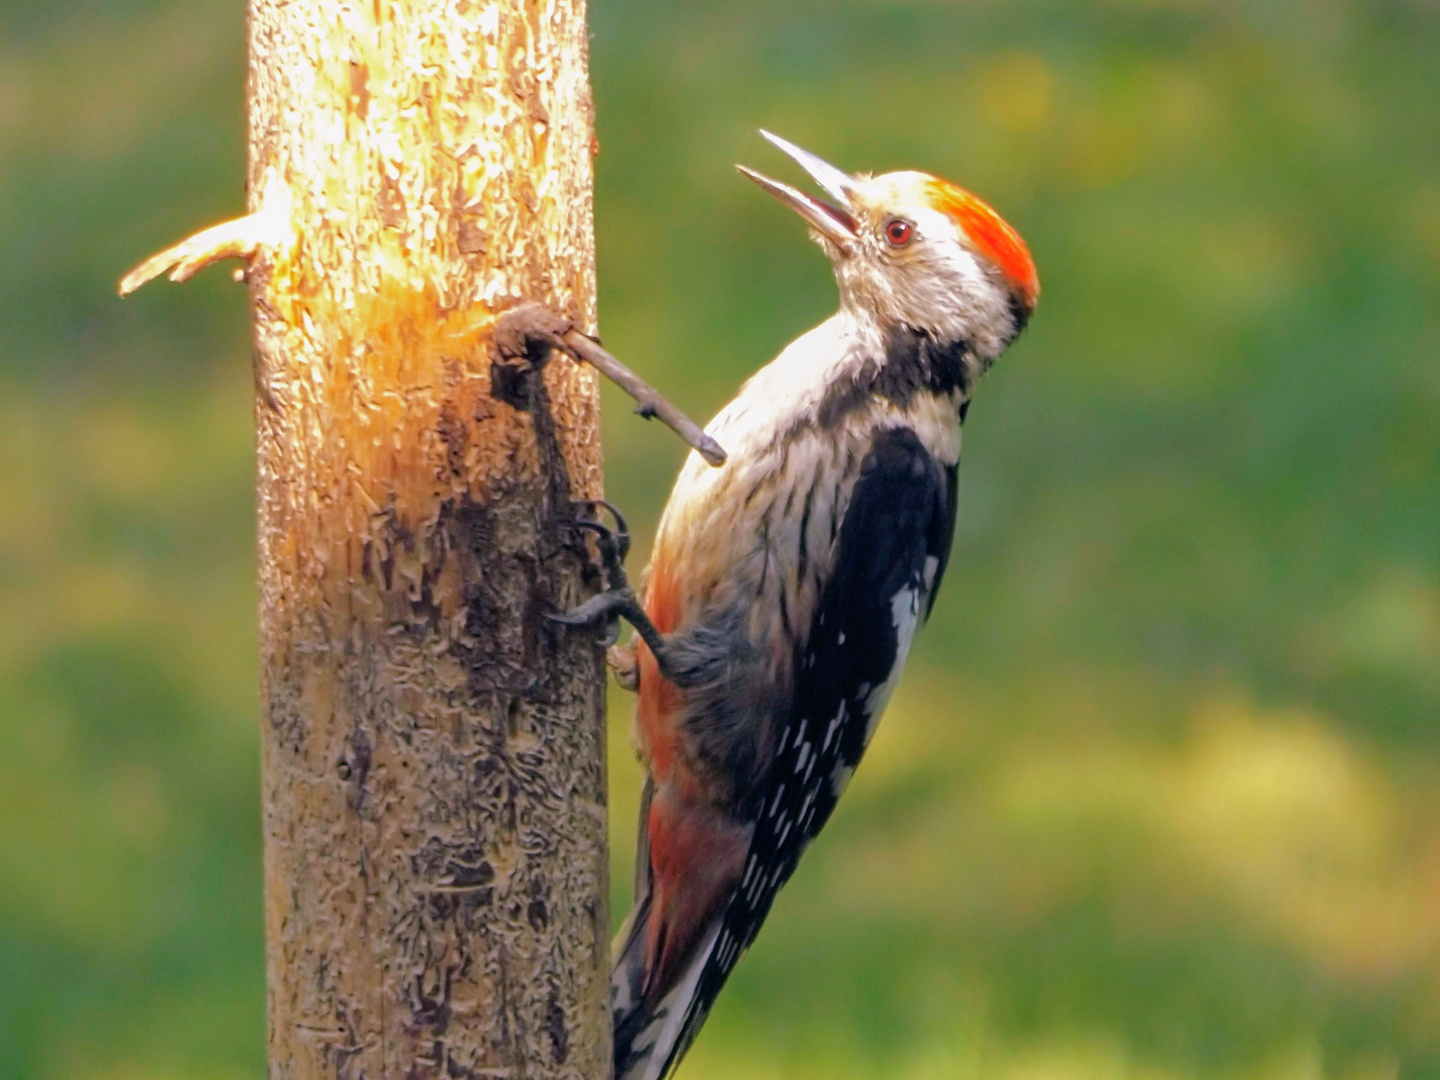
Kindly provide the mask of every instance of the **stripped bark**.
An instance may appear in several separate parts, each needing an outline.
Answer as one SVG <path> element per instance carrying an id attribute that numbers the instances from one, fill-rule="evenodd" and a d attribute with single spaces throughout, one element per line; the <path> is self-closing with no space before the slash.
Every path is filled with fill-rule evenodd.
<path id="1" fill-rule="evenodd" d="M 271 1077 L 278 1078 L 600 1078 L 608 1075 L 610 1034 L 606 998 L 607 892 L 602 655 L 589 634 L 549 625 L 543 612 L 582 600 L 590 570 L 569 520 L 572 500 L 601 494 L 596 374 L 558 353 L 542 369 L 493 361 L 494 314 L 536 300 L 593 334 L 595 314 L 591 197 L 592 125 L 583 0 L 250 0 L 250 211 L 265 238 L 249 253 L 257 379 L 259 538 L 264 709 L 263 771 Z"/>

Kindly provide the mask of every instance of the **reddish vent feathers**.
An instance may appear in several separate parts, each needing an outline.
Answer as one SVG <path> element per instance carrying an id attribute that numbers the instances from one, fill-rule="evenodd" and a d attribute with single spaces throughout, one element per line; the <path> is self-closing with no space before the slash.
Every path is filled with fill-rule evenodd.
<path id="1" fill-rule="evenodd" d="M 683 706 L 684 697 L 680 689 L 661 677 L 655 658 L 642 640 L 636 643 L 640 683 L 637 710 L 637 726 L 649 758 L 649 768 L 656 779 L 668 780 L 677 762 L 680 734 L 673 720 Z M 657 552 L 652 564 L 645 596 L 646 611 L 661 634 L 674 631 L 679 615 L 679 592 L 661 552 Z"/>

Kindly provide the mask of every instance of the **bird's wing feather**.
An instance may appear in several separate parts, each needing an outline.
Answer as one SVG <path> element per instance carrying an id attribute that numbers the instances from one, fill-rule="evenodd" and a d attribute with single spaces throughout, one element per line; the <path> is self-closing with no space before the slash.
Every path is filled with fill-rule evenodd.
<path id="1" fill-rule="evenodd" d="M 865 459 L 838 535 L 835 563 L 806 638 L 795 657 L 794 698 L 777 734 L 775 760 L 745 815 L 754 819 L 754 831 L 738 887 L 719 916 L 719 933 L 706 936 L 708 956 L 685 1010 L 685 1021 L 656 1076 L 664 1076 L 690 1045 L 740 954 L 754 940 L 780 887 L 786 882 L 808 843 L 825 823 L 860 757 L 901 671 L 917 625 L 928 611 L 949 551 L 955 520 L 955 468 L 939 465 L 911 429 L 901 427 L 880 431 Z"/>

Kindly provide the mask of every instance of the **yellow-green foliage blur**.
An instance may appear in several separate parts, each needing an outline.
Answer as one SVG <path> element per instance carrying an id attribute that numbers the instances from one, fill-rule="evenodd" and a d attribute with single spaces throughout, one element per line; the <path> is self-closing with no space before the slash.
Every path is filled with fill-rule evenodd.
<path id="1" fill-rule="evenodd" d="M 720 1002 L 681 1080 L 1389 1080 L 1440 1077 L 1440 12 L 1435 0 L 704 0 L 596 0 L 592 14 L 602 328 L 607 344 L 696 415 L 709 417 L 747 374 L 833 307 L 833 281 L 796 220 L 732 171 L 738 160 L 790 178 L 796 171 L 753 133 L 762 124 L 851 169 L 923 168 L 992 200 L 1030 241 L 1045 287 L 1032 328 L 983 385 L 968 421 L 957 551 L 937 611 L 863 769 Z M 242 0 L 0 0 L 0 1077 L 22 1080 L 259 1080 L 264 1071 L 249 362 L 244 294 L 223 271 L 117 302 L 114 280 L 143 255 L 243 207 Z M 606 394 L 608 489 L 649 534 L 682 452 L 678 441 Z M 638 773 L 627 745 L 629 699 L 612 694 L 616 913 L 625 907 Z"/>

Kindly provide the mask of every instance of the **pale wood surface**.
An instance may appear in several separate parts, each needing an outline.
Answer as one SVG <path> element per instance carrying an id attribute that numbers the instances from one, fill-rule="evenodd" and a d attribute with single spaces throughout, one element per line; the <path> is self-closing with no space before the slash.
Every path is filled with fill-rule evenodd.
<path id="1" fill-rule="evenodd" d="M 271 1077 L 280 1078 L 605 1078 L 609 1071 L 602 654 L 585 631 L 557 630 L 540 617 L 546 605 L 569 606 L 581 599 L 584 559 L 565 521 L 569 499 L 602 494 L 595 373 L 561 355 L 546 364 L 542 388 L 516 368 L 491 378 L 490 333 L 494 312 L 523 300 L 538 300 L 593 333 L 595 308 L 591 197 L 592 123 L 583 3 L 480 0 L 250 0 L 250 211 L 271 224 L 248 272 L 255 313 L 264 725 L 263 760 Z"/>

